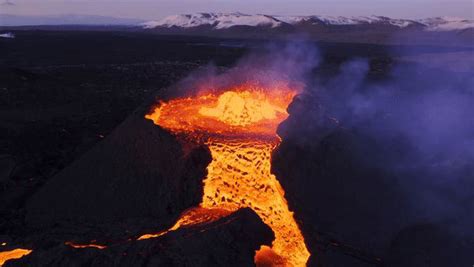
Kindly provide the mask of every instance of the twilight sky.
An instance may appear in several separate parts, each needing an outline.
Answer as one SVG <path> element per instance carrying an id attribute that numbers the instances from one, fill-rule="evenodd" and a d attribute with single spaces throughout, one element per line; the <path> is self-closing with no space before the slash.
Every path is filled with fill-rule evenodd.
<path id="1" fill-rule="evenodd" d="M 159 19 L 168 15 L 197 12 L 231 12 L 238 11 L 253 14 L 258 13 L 280 15 L 340 15 L 344 16 L 357 15 L 383 15 L 396 18 L 418 18 L 438 16 L 452 16 L 468 18 L 474 18 L 474 0 L 285 0 L 163 0 L 27 0 L 0 0 L 0 13 L 20 15 L 42 15 L 75 14 L 100 15 L 119 17 L 147 19 Z"/>

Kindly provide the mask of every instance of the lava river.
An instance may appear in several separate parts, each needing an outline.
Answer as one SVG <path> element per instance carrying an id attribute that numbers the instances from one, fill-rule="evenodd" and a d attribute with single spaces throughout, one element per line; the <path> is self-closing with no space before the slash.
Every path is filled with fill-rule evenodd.
<path id="1" fill-rule="evenodd" d="M 289 116 L 286 109 L 296 92 L 284 84 L 273 86 L 276 88 L 262 88 L 256 85 L 247 84 L 232 88 L 220 93 L 203 94 L 195 97 L 173 99 L 159 104 L 146 118 L 180 137 L 208 145 L 213 159 L 207 168 L 207 176 L 204 180 L 204 193 L 200 206 L 183 213 L 174 226 L 162 233 L 143 235 L 140 239 L 156 237 L 184 226 L 193 225 L 223 217 L 241 208 L 248 207 L 254 210 L 261 220 L 273 230 L 275 237 L 271 248 L 264 246 L 256 252 L 255 261 L 257 265 L 264 263 L 278 266 L 305 266 L 310 254 L 306 247 L 303 236 L 286 202 L 283 189 L 275 176 L 271 172 L 271 153 L 280 142 L 280 138 L 276 133 L 277 126 Z"/>

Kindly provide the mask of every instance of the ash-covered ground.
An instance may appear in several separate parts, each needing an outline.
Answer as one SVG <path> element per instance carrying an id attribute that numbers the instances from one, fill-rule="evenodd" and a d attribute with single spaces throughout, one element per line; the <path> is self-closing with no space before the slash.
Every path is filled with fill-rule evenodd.
<path id="1" fill-rule="evenodd" d="M 119 32 L 17 31 L 16 38 L 0 40 L 0 224 L 0 251 L 21 247 L 33 249 L 33 254 L 6 265 L 118 265 L 241 266 L 253 264 L 253 252 L 262 244 L 270 244 L 272 233 L 251 210 L 243 210 L 212 225 L 180 230 L 163 239 L 129 242 L 142 234 L 163 230 L 170 226 L 182 211 L 198 204 L 202 195 L 201 182 L 210 159 L 208 150 L 200 146 L 186 154 L 173 136 L 142 118 L 161 91 L 186 77 L 190 72 L 216 65 L 217 72 L 224 72 L 250 50 L 258 49 L 267 42 L 255 41 L 165 36 L 142 33 Z M 383 129 L 399 129 L 390 118 L 386 128 L 374 127 L 372 119 L 384 120 L 389 114 L 359 105 L 352 109 L 342 109 L 355 103 L 370 104 L 379 96 L 361 100 L 342 90 L 329 93 L 316 93 L 298 99 L 289 107 L 290 118 L 279 129 L 283 142 L 274 156 L 273 169 L 285 189 L 290 208 L 294 210 L 312 254 L 309 264 L 316 266 L 442 266 L 474 263 L 470 252 L 474 251 L 472 234 L 463 223 L 471 220 L 473 209 L 473 165 L 461 162 L 462 155 L 447 161 L 442 155 L 409 169 L 400 168 L 394 162 L 419 162 L 409 157 L 425 155 L 412 153 L 410 133 L 377 139 L 373 133 L 383 133 Z M 357 44 L 314 43 L 321 61 L 311 71 L 311 81 L 327 87 L 342 88 L 357 83 L 351 90 L 376 89 L 364 83 L 388 84 L 400 69 L 450 78 L 457 72 L 459 86 L 471 85 L 472 81 L 460 82 L 472 69 L 472 48 L 452 47 L 404 47 Z M 435 180 L 433 188 L 427 191 L 409 190 L 407 179 L 412 179 L 414 190 L 431 184 L 418 176 L 440 178 L 439 172 L 445 172 L 455 185 L 446 192 L 436 193 L 445 181 Z M 467 140 L 472 140 L 472 118 L 466 117 L 463 136 L 440 133 L 443 137 Z M 88 248 L 79 250 L 66 246 L 64 242 L 88 243 L 107 244 L 107 249 Z M 429 202 L 442 198 L 431 207 L 422 204 L 412 209 L 419 193 Z M 413 214 L 420 210 L 439 210 L 443 213 Z M 405 104 L 406 94 L 392 96 Z M 325 106 L 324 98 L 341 99 Z M 431 84 L 405 77 L 420 86 Z M 454 169 L 439 164 L 459 166 Z M 366 110 L 376 113 L 367 117 Z M 399 88 L 408 88 L 403 81 Z M 458 189 L 463 184 L 462 197 Z M 455 112 L 452 116 L 467 115 Z M 473 143 L 463 142 L 469 148 Z"/>

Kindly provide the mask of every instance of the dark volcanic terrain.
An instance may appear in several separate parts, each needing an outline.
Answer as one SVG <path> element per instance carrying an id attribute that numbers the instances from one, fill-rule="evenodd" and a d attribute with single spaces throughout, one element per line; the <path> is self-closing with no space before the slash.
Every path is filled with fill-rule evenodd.
<path id="1" fill-rule="evenodd" d="M 198 204 L 202 195 L 201 182 L 211 155 L 205 147 L 195 147 L 185 153 L 176 138 L 143 117 L 163 90 L 187 76 L 190 72 L 215 66 L 218 72 L 224 72 L 248 51 L 261 48 L 263 41 L 156 35 L 148 33 L 119 31 L 14 31 L 15 39 L 0 38 L 0 215 L 0 247 L 0 251 L 21 247 L 33 249 L 33 253 L 20 260 L 8 262 L 6 266 L 62 266 L 66 265 L 121 266 L 139 265 L 156 266 L 252 266 L 254 252 L 262 244 L 271 244 L 272 233 L 251 210 L 245 209 L 208 225 L 199 225 L 192 229 L 185 228 L 160 238 L 136 242 L 137 237 L 146 233 L 156 233 L 170 226 L 183 211 Z M 289 204 L 300 224 L 312 255 L 309 264 L 315 266 L 440 266 L 455 262 L 472 265 L 474 244 L 469 232 L 451 236 L 446 225 L 471 218 L 459 217 L 457 211 L 441 223 L 412 213 L 405 198 L 416 193 L 400 189 L 400 176 L 415 180 L 421 175 L 435 177 L 426 166 L 440 172 L 445 171 L 436 159 L 407 171 L 392 172 L 378 165 L 381 158 L 391 162 L 408 161 L 412 147 L 401 136 L 394 136 L 390 141 L 373 139 L 356 126 L 343 123 L 347 116 L 324 106 L 316 97 L 296 99 L 289 107 L 290 118 L 278 129 L 283 141 L 273 157 L 273 169 L 285 190 Z M 367 59 L 368 71 L 361 80 L 368 83 L 389 81 L 395 68 L 442 77 L 447 72 L 465 73 L 472 70 L 472 49 L 440 46 L 409 47 L 360 44 L 318 43 L 321 62 L 311 73 L 321 85 L 344 87 L 334 81 L 348 61 Z M 458 201 L 463 213 L 472 214 L 473 165 L 458 159 L 448 163 L 463 165 L 447 175 L 471 190 L 466 197 L 448 196 Z M 106 249 L 74 249 L 64 244 L 69 241 L 84 245 L 93 241 L 98 244 L 108 245 Z M 456 65 L 434 64 L 426 59 L 447 57 L 454 58 Z M 430 82 L 413 80 L 415 87 L 431 86 Z M 467 118 L 466 125 L 472 123 L 472 118 Z"/>

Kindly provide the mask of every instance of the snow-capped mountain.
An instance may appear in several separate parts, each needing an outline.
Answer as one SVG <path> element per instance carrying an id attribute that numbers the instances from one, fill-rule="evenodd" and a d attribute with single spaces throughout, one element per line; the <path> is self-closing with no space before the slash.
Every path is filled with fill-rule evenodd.
<path id="1" fill-rule="evenodd" d="M 474 20 L 454 17 L 439 17 L 420 19 L 396 19 L 383 16 L 332 16 L 322 15 L 300 16 L 288 16 L 257 14 L 253 15 L 245 14 L 239 12 L 229 13 L 211 13 L 202 13 L 186 14 L 169 16 L 163 19 L 149 21 L 138 19 L 120 18 L 90 15 L 75 15 L 23 16 L 4 14 L 0 14 L 0 26 L 48 25 L 119 25 L 138 26 L 142 28 L 149 29 L 161 28 L 162 29 L 188 29 L 204 27 L 208 29 L 221 30 L 226 30 L 238 26 L 256 27 L 268 29 L 291 28 L 316 26 L 323 27 L 365 26 L 369 27 L 376 26 L 387 26 L 396 29 L 402 29 L 414 27 L 418 27 L 426 31 L 437 31 L 441 32 L 452 31 L 458 31 L 468 29 L 474 29 Z"/>
<path id="2" fill-rule="evenodd" d="M 392 19 L 387 17 L 381 16 L 360 16 L 356 17 L 354 16 L 350 17 L 336 16 L 274 16 L 278 19 L 285 22 L 293 25 L 301 23 L 307 23 L 327 25 L 351 25 L 374 24 L 386 24 L 396 26 L 402 28 L 406 27 L 410 25 L 417 24 L 417 22 L 412 20 L 398 19 Z"/>
<path id="3" fill-rule="evenodd" d="M 386 44 L 438 44 L 447 45 L 474 46 L 474 20 L 470 19 L 447 17 L 440 17 L 421 19 L 396 19 L 383 16 L 329 16 L 323 15 L 301 16 L 287 16 L 258 14 L 252 15 L 237 12 L 233 13 L 200 13 L 177 15 L 170 16 L 163 19 L 150 21 L 96 16 L 66 15 L 35 17 L 0 14 L 0 29 L 14 32 L 8 26 L 33 25 L 25 27 L 30 28 L 47 26 L 49 30 L 68 26 L 68 29 L 86 26 L 88 30 L 93 30 L 96 25 L 100 30 L 124 28 L 128 31 L 151 32 L 156 34 L 173 35 L 203 36 L 217 38 L 253 39 L 293 38 L 299 36 L 322 42 L 340 42 Z M 50 28 L 49 25 L 60 25 L 55 28 Z M 0 35 L 1 39 L 9 37 Z M 116 25 L 119 27 L 110 27 Z"/>
<path id="4" fill-rule="evenodd" d="M 144 28 L 167 27 L 167 28 L 174 27 L 189 28 L 208 25 L 213 27 L 216 29 L 226 29 L 235 26 L 257 26 L 278 27 L 283 23 L 272 16 L 262 15 L 250 15 L 239 13 L 197 13 L 195 14 L 187 14 L 170 16 L 158 21 L 149 21 L 142 24 Z"/>
<path id="5" fill-rule="evenodd" d="M 434 17 L 436 18 L 431 18 L 423 19 L 419 20 L 419 22 L 427 26 L 427 30 L 432 31 L 443 31 L 462 30 L 472 28 L 474 28 L 474 20 L 468 20 L 463 18 L 453 17 Z"/>
<path id="6" fill-rule="evenodd" d="M 13 33 L 9 32 L 5 33 L 1 33 L 0 35 L 0 38 L 7 38 L 11 39 L 16 37 L 15 36 Z"/>
<path id="7" fill-rule="evenodd" d="M 415 20 L 403 19 L 397 19 L 381 16 L 352 16 L 352 17 L 316 15 L 312 16 L 275 16 L 259 14 L 255 15 L 251 15 L 240 13 L 197 13 L 193 14 L 173 15 L 157 21 L 149 21 L 141 24 L 145 29 L 160 28 L 177 28 L 188 29 L 203 26 L 207 26 L 217 30 L 227 29 L 237 26 L 259 26 L 271 28 L 276 28 L 284 26 L 291 26 L 296 27 L 303 24 L 308 25 L 320 25 L 329 27 L 334 26 L 351 26 L 355 25 L 370 26 L 391 26 L 401 29 L 416 26 L 420 27 L 427 31 L 449 31 L 462 30 L 470 28 L 474 28 L 474 20 L 470 20 L 459 18 L 440 17 Z"/>

